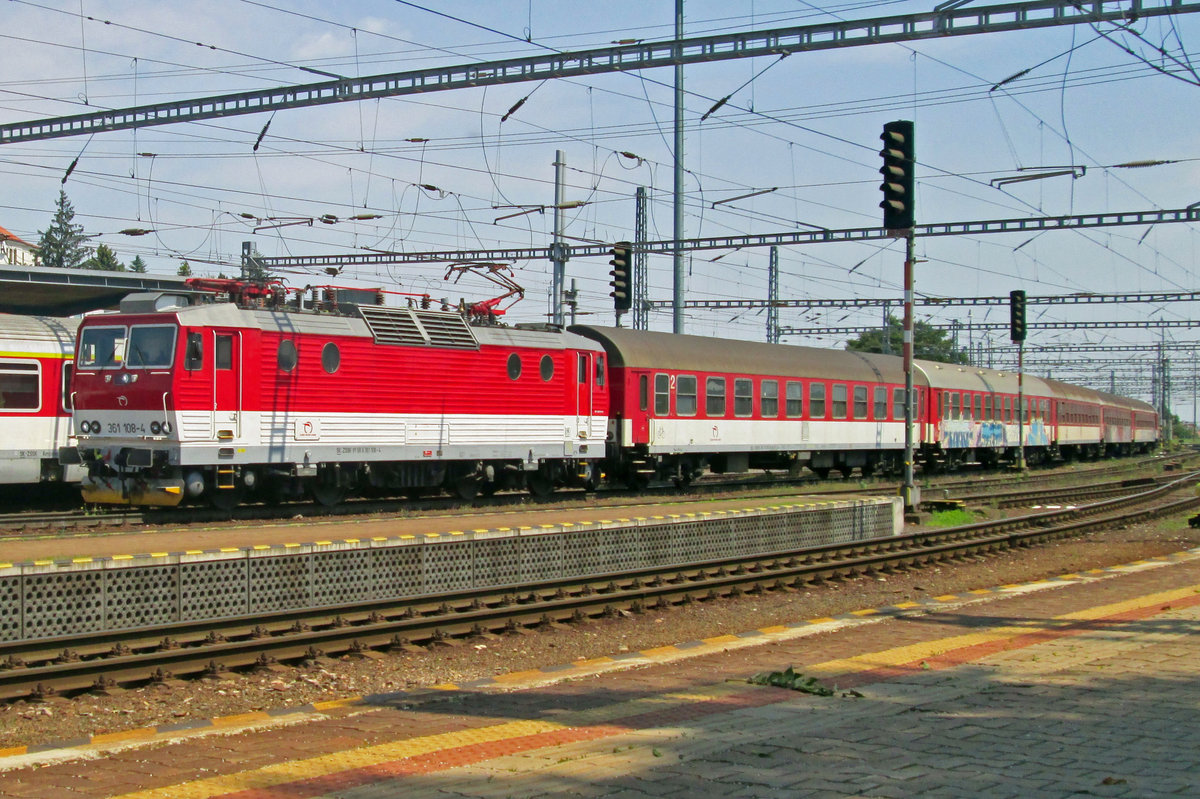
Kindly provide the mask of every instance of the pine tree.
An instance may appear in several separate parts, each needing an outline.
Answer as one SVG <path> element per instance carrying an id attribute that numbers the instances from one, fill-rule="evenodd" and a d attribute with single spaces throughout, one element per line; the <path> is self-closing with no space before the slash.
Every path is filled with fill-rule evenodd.
<path id="1" fill-rule="evenodd" d="M 140 255 L 135 255 L 129 266 L 129 271 L 136 273 L 144 273 L 148 272 L 146 263 L 141 259 Z"/>
<path id="2" fill-rule="evenodd" d="M 186 260 L 181 262 L 177 272 L 178 276 L 188 277 L 192 276 L 192 272 L 190 266 Z"/>
<path id="3" fill-rule="evenodd" d="M 125 266 L 118 260 L 114 251 L 105 244 L 101 242 L 96 249 L 94 255 L 83 264 L 83 268 L 105 271 L 125 271 Z"/>
<path id="4" fill-rule="evenodd" d="M 74 210 L 63 189 L 60 192 L 53 220 L 47 230 L 41 232 L 38 246 L 40 262 L 45 266 L 59 268 L 80 268 L 88 258 L 89 252 L 84 243 L 87 238 L 83 232 L 83 225 L 73 224 Z"/>

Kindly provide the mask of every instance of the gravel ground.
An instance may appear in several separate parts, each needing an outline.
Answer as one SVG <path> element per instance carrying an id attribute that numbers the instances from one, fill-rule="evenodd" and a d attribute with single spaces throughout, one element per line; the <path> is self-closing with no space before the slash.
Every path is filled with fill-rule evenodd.
<path id="1" fill-rule="evenodd" d="M 471 680 L 497 674 L 669 644 L 860 609 L 1107 566 L 1178 551 L 1200 545 L 1200 530 L 1189 529 L 1185 516 L 960 563 L 944 564 L 922 571 L 850 580 L 801 591 L 773 592 L 588 623 L 564 629 L 461 643 L 427 652 L 403 652 L 372 659 L 342 658 L 304 668 L 278 667 L 274 670 L 240 675 L 220 682 L 198 681 L 144 687 L 108 695 L 89 694 L 37 704 L 20 701 L 0 705 L 0 748 L 72 740 L 96 734 L 269 709 L 296 707 L 309 702 Z"/>

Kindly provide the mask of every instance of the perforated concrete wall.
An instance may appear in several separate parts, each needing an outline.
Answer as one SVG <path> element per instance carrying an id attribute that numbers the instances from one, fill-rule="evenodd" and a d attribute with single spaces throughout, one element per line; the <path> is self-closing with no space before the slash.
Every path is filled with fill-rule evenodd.
<path id="1" fill-rule="evenodd" d="M 895 535 L 899 530 L 898 499 L 881 498 L 779 506 L 743 511 L 579 524 L 547 529 L 500 530 L 256 549 L 54 563 L 18 564 L 0 567 L 0 641 L 11 642 L 224 618 L 378 601 L 416 599 L 477 589 L 532 586 L 540 582 L 612 574 L 645 567 L 682 565 L 742 556 L 779 553 Z"/>

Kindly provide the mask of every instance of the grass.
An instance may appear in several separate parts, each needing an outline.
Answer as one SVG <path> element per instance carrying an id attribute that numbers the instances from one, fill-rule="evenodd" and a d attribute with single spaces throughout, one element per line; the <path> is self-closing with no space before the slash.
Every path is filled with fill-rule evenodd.
<path id="1" fill-rule="evenodd" d="M 953 527 L 971 524 L 977 521 L 976 515 L 972 511 L 961 509 L 956 509 L 952 510 L 940 511 L 932 513 L 929 519 L 928 524 L 935 527 Z"/>

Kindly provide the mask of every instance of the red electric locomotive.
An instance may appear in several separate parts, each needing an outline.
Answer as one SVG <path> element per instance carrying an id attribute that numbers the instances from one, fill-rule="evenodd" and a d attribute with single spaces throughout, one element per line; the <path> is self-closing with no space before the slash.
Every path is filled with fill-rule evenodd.
<path id="1" fill-rule="evenodd" d="M 63 450 L 63 460 L 81 460 L 88 470 L 82 484 L 86 502 L 172 506 L 188 498 L 228 508 L 254 492 L 276 499 L 309 493 L 321 503 L 337 503 L 348 490 L 378 487 L 410 493 L 446 488 L 466 498 L 495 488 L 524 486 L 540 494 L 558 485 L 588 485 L 598 481 L 608 415 L 605 356 L 598 344 L 562 331 L 487 324 L 487 314 L 474 325 L 462 312 L 369 305 L 304 310 L 277 286 L 255 286 L 229 281 L 218 296 L 133 295 L 122 302 L 120 313 L 86 318 L 80 327 L 74 386 L 77 447 Z"/>

